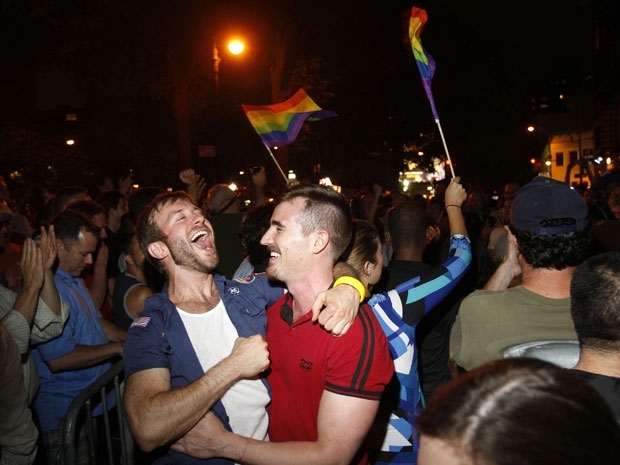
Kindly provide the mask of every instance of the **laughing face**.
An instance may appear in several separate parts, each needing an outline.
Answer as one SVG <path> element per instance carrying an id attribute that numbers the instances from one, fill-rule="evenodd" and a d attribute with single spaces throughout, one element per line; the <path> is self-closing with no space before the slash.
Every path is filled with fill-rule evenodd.
<path id="1" fill-rule="evenodd" d="M 164 242 L 175 265 L 206 273 L 212 272 L 218 264 L 219 258 L 216 250 L 213 230 L 211 225 L 205 218 L 200 209 L 189 201 L 183 200 L 177 200 L 162 207 L 156 217 L 156 224 L 167 237 Z"/>
<path id="2" fill-rule="evenodd" d="M 298 198 L 280 203 L 276 208 L 272 216 L 270 227 L 261 239 L 261 243 L 267 247 L 270 253 L 270 258 L 266 272 L 268 277 L 285 282 L 289 281 L 295 272 L 306 273 L 308 257 L 312 255 L 311 245 L 312 239 L 303 234 L 302 227 L 296 220 L 297 215 L 302 211 L 305 205 L 305 200 Z"/>

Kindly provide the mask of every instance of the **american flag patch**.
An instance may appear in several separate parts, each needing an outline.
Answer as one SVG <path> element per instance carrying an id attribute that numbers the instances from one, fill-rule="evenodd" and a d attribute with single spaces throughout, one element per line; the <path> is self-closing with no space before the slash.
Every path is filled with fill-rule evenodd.
<path id="1" fill-rule="evenodd" d="M 135 319 L 130 326 L 130 328 L 133 327 L 146 327 L 151 320 L 151 317 L 146 316 L 142 316 Z"/>

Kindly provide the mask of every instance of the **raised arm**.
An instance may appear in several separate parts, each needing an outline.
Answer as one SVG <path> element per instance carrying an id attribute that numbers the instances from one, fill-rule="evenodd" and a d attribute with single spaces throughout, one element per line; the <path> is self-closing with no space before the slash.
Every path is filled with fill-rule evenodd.
<path id="1" fill-rule="evenodd" d="M 511 232 L 508 226 L 504 226 L 507 236 L 507 246 L 505 255 L 503 260 L 491 277 L 484 286 L 484 290 L 489 290 L 494 291 L 507 289 L 515 278 L 521 274 L 522 270 L 519 262 L 518 247 L 515 237 Z"/>
<path id="2" fill-rule="evenodd" d="M 35 315 L 40 291 L 43 285 L 44 277 L 44 273 L 41 258 L 41 252 L 36 246 L 35 242 L 31 239 L 24 240 L 20 264 L 23 278 L 23 286 L 22 290 L 18 295 L 13 306 L 15 310 L 22 314 L 31 328 Z"/>
<path id="3" fill-rule="evenodd" d="M 266 174 L 265 167 L 261 166 L 259 170 L 252 174 L 252 182 L 254 186 L 255 192 L 255 201 L 256 205 L 264 205 L 267 200 L 265 192 L 266 181 Z"/>
<path id="4" fill-rule="evenodd" d="M 53 267 L 57 256 L 56 239 L 53 225 L 50 225 L 48 229 L 41 227 L 41 240 L 40 245 L 42 265 L 44 272 L 44 280 L 40 295 L 41 299 L 45 302 L 55 315 L 61 315 L 61 300 L 55 285 Z"/>
<path id="5" fill-rule="evenodd" d="M 367 221 L 376 226 L 375 217 L 378 207 L 378 205 L 383 188 L 378 183 L 374 183 L 372 187 L 372 199 L 370 204 L 368 205 L 365 218 Z"/>
<path id="6" fill-rule="evenodd" d="M 33 323 L 36 314 L 39 295 L 43 279 L 43 272 L 41 264 L 41 255 L 32 239 L 25 239 L 20 260 L 20 266 L 23 279 L 23 288 L 19 294 L 2 286 L 1 319 L 2 323 L 10 333 L 21 354 L 26 354 L 29 348 Z"/>
<path id="7" fill-rule="evenodd" d="M 15 326 L 10 325 L 11 332 L 20 349 L 24 354 L 31 344 L 37 344 L 48 341 L 60 335 L 69 314 L 68 306 L 61 301 L 55 285 L 52 269 L 56 256 L 55 240 L 52 225 L 49 233 L 42 227 L 41 234 L 41 245 L 38 249 L 32 239 L 25 239 L 20 263 L 24 281 L 22 290 L 11 303 L 14 312 L 21 314 L 23 318 L 22 322 Z"/>
<path id="8" fill-rule="evenodd" d="M 186 185 L 186 189 L 192 200 L 196 205 L 201 205 L 201 198 L 204 192 L 206 187 L 206 183 L 202 176 L 195 173 L 194 169 L 190 168 L 180 171 L 179 176 L 180 180 Z"/>
<path id="9" fill-rule="evenodd" d="M 48 341 L 57 337 L 62 333 L 64 325 L 69 317 L 69 307 L 60 297 L 55 283 L 53 269 L 57 254 L 55 234 L 53 225 L 50 225 L 48 229 L 41 228 L 41 241 L 40 245 L 42 266 L 44 276 L 43 285 L 40 292 L 30 336 L 30 344 L 36 344 Z"/>
<path id="10" fill-rule="evenodd" d="M 101 241 L 97 255 L 97 256 L 93 265 L 93 277 L 92 282 L 88 290 L 96 309 L 101 309 L 102 306 L 107 295 L 107 286 L 108 282 L 107 277 L 107 265 L 109 254 L 109 250 L 106 244 Z"/>
<path id="11" fill-rule="evenodd" d="M 417 324 L 421 315 L 429 312 L 451 292 L 468 270 L 472 260 L 471 245 L 469 240 L 461 207 L 467 195 L 457 177 L 452 179 L 445 193 L 446 210 L 449 220 L 451 236 L 448 258 L 443 264 L 422 275 L 414 277 L 396 286 L 395 290 L 402 304 L 403 312 L 401 316 L 402 320 L 411 325 Z M 397 298 L 391 293 L 394 291 L 375 296 L 368 302 L 372 307 L 384 299 Z M 424 305 L 420 311 L 420 304 Z"/>
<path id="12" fill-rule="evenodd" d="M 446 211 L 449 221 L 451 235 L 460 234 L 467 236 L 467 231 L 464 218 L 462 211 L 462 206 L 467 197 L 467 193 L 460 183 L 460 178 L 455 176 L 451 181 L 446 190 L 445 195 L 445 205 Z"/>

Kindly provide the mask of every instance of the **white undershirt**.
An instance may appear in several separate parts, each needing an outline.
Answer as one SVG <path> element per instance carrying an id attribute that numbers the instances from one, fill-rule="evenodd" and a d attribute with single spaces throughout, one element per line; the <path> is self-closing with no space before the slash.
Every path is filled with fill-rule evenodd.
<path id="1" fill-rule="evenodd" d="M 188 313 L 177 307 L 180 316 L 188 333 L 189 337 L 203 369 L 206 372 L 231 353 L 235 340 L 239 337 L 238 333 L 226 311 L 222 301 L 214 308 L 207 312 L 199 314 Z M 267 389 L 260 379 L 247 379 L 236 382 L 224 395 L 222 399 L 233 433 L 259 440 L 268 440 L 268 416 L 266 407 L 270 400 Z"/>

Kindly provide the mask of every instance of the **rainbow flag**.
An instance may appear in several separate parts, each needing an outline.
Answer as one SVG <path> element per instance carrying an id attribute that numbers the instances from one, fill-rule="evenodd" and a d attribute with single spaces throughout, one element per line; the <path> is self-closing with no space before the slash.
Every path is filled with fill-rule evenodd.
<path id="1" fill-rule="evenodd" d="M 243 110 L 255 130 L 266 146 L 271 148 L 285 145 L 294 141 L 298 135 L 305 120 L 314 121 L 336 116 L 334 112 L 322 109 L 311 99 L 303 89 L 299 89 L 293 96 L 282 102 L 271 105 L 242 105 Z"/>
<path id="2" fill-rule="evenodd" d="M 423 86 L 427 95 L 431 108 L 432 114 L 436 121 L 440 120 L 436 109 L 432 92 L 431 82 L 435 69 L 435 63 L 431 55 L 425 51 L 420 38 L 423 29 L 428 18 L 425 10 L 416 7 L 412 7 L 409 28 L 409 35 L 414 56 L 421 75 Z"/>

